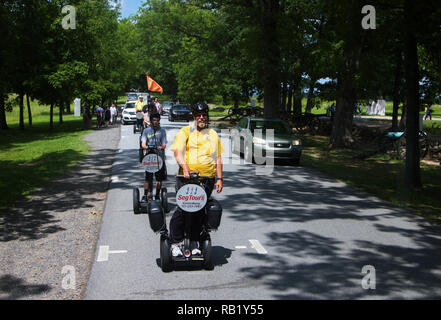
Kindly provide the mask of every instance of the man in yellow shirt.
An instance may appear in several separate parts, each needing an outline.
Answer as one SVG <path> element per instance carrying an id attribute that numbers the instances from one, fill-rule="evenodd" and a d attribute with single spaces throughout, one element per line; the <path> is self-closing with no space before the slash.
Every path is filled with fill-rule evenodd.
<path id="1" fill-rule="evenodd" d="M 217 193 L 221 193 L 223 189 L 223 167 L 221 154 L 225 151 L 218 135 L 215 130 L 208 128 L 209 112 L 208 104 L 203 103 L 198 103 L 193 106 L 193 111 L 194 123 L 181 129 L 177 135 L 171 149 L 179 166 L 179 175 L 183 175 L 184 178 L 177 177 L 176 184 L 176 190 L 179 190 L 185 183 L 185 179 L 190 179 L 190 172 L 199 172 L 199 175 L 209 177 L 206 181 L 204 188 L 209 198 L 215 186 Z M 172 245 L 172 256 L 179 256 L 183 254 L 176 244 L 182 241 L 184 237 L 184 218 L 181 210 L 178 206 L 170 221 L 170 237 Z M 193 219 L 192 232 L 189 239 L 194 242 L 199 240 L 198 238 L 200 234 L 204 217 L 203 213 L 200 212 L 192 216 L 200 219 Z M 194 253 L 199 254 L 200 250 L 196 248 Z M 215 182 L 217 176 L 217 182 Z"/>
<path id="2" fill-rule="evenodd" d="M 136 111 L 138 112 L 142 112 L 143 107 L 146 105 L 146 102 L 144 101 L 142 96 L 140 96 L 138 100 L 135 104 Z"/>
<path id="3" fill-rule="evenodd" d="M 141 134 L 143 129 L 144 128 L 142 128 L 144 120 L 144 113 L 143 109 L 146 104 L 146 102 L 144 101 L 142 96 L 140 96 L 138 101 L 135 103 L 135 107 L 137 115 L 137 121 L 136 126 L 141 130 Z M 138 113 L 142 113 L 142 117 L 138 117 Z"/>

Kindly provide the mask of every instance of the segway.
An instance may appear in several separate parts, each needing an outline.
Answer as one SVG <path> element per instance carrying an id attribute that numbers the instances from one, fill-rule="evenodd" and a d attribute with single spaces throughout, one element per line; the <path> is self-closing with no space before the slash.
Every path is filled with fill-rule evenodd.
<path id="1" fill-rule="evenodd" d="M 167 214 L 169 212 L 168 203 L 168 197 L 167 190 L 164 186 L 160 192 L 160 198 L 159 202 L 155 200 L 151 202 L 147 201 L 147 202 L 140 201 L 140 193 L 138 188 L 133 188 L 133 208 L 134 214 L 149 213 L 153 210 L 158 210 L 163 211 Z M 149 145 L 149 149 L 143 156 L 141 162 L 144 167 L 145 171 L 154 174 L 161 170 L 164 164 L 163 160 L 156 150 L 156 146 L 152 145 Z M 150 186 L 151 188 L 154 186 Z"/>
<path id="2" fill-rule="evenodd" d="M 184 241 L 180 246 L 183 256 L 173 257 L 171 251 L 171 243 L 167 229 L 162 226 L 165 224 L 165 217 L 159 217 L 154 221 L 155 225 L 151 225 L 153 231 L 161 233 L 160 242 L 160 264 L 163 272 L 171 272 L 175 264 L 196 264 L 203 267 L 206 270 L 214 270 L 214 265 L 212 259 L 212 245 L 210 232 L 217 230 L 220 224 L 222 213 L 222 209 L 218 201 L 212 199 L 208 199 L 204 187 L 204 181 L 210 177 L 199 176 L 198 173 L 192 173 L 189 180 L 176 192 L 176 203 L 181 210 L 184 216 Z M 192 218 L 198 214 L 205 214 L 202 226 L 202 231 L 199 240 L 200 255 L 193 255 L 190 237 Z M 176 176 L 180 179 L 184 176 Z"/>
<path id="3" fill-rule="evenodd" d="M 144 118 L 141 112 L 139 111 L 137 111 L 136 114 L 136 123 L 134 125 L 133 129 L 133 133 L 135 134 L 139 132 L 143 133 L 142 132 L 144 128 L 143 124 Z"/>

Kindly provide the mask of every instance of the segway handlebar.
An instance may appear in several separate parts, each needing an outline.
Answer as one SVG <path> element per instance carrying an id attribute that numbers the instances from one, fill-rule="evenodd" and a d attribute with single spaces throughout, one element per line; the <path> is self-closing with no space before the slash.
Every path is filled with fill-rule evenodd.
<path id="1" fill-rule="evenodd" d="M 201 176 L 197 173 L 190 173 L 190 178 L 188 179 L 213 179 L 213 177 L 205 176 Z M 180 178 L 185 178 L 185 176 L 183 175 L 178 175 L 175 177 Z"/>

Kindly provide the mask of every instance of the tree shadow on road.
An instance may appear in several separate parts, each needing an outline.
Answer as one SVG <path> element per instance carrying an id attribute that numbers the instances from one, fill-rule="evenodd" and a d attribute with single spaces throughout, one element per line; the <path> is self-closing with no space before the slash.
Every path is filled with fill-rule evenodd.
<path id="1" fill-rule="evenodd" d="M 269 228 L 262 229 L 261 242 L 270 251 L 268 255 L 249 253 L 244 256 L 255 261 L 253 266 L 240 269 L 246 276 L 262 283 L 272 292 L 275 299 L 400 299 L 412 298 L 431 299 L 441 297 L 441 251 L 441 228 L 421 218 L 357 189 L 348 186 L 313 170 L 299 167 L 278 167 L 271 176 L 254 176 L 254 166 L 248 165 L 234 173 L 235 179 L 230 181 L 225 173 L 226 188 L 232 188 L 234 196 L 229 196 L 227 201 L 221 201 L 224 211 L 229 212 L 228 218 L 237 223 L 265 222 Z M 363 289 L 362 280 L 367 274 L 362 273 L 363 266 L 374 266 L 376 273 L 376 286 L 375 290 Z"/>

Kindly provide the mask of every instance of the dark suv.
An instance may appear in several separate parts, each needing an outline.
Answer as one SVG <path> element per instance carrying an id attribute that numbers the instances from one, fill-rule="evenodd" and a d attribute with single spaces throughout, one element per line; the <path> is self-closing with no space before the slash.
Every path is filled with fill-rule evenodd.
<path id="1" fill-rule="evenodd" d="M 168 119 L 171 122 L 183 120 L 184 121 L 189 121 L 193 120 L 193 118 L 191 110 L 189 106 L 187 105 L 181 104 L 177 104 L 179 105 L 174 105 L 170 110 L 169 114 Z"/>

